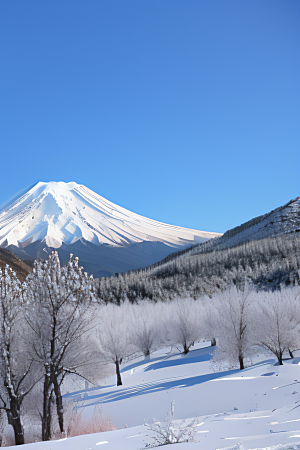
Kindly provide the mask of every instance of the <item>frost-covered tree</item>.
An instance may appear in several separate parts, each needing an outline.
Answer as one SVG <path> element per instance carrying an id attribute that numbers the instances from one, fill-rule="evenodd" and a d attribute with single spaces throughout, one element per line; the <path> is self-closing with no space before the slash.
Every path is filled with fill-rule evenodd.
<path id="1" fill-rule="evenodd" d="M 300 346 L 300 316 L 299 303 L 292 289 L 283 289 L 279 292 L 259 292 L 258 297 L 255 322 L 256 326 L 255 332 L 257 344 L 270 351 L 277 357 L 279 365 L 283 365 L 283 356 L 284 352 Z"/>
<path id="2" fill-rule="evenodd" d="M 199 315 L 199 303 L 192 299 L 179 299 L 167 305 L 169 306 L 169 316 L 166 320 L 168 332 L 171 342 L 175 345 L 180 345 L 183 349 L 183 353 L 186 354 L 189 352 L 190 348 L 199 338 L 203 336 L 202 323 L 202 318 L 200 313 Z"/>
<path id="3" fill-rule="evenodd" d="M 144 301 L 142 304 L 132 305 L 131 341 L 131 342 L 136 348 L 142 352 L 145 358 L 150 358 L 150 354 L 158 348 L 162 341 L 162 330 L 163 326 L 161 305 Z"/>
<path id="4" fill-rule="evenodd" d="M 253 323 L 254 319 L 251 295 L 251 288 L 245 285 L 244 289 L 239 289 L 234 285 L 228 290 L 214 295 L 211 301 L 211 312 L 213 325 L 217 339 L 217 345 L 213 357 L 213 361 L 218 363 L 227 362 L 233 366 L 238 365 L 241 371 L 245 368 L 245 360 L 251 353 L 251 347 L 253 344 Z"/>
<path id="5" fill-rule="evenodd" d="M 89 331 L 93 328 L 91 302 L 93 298 L 93 279 L 82 272 L 78 259 L 71 256 L 67 266 L 61 267 L 57 252 L 53 252 L 47 261 L 35 261 L 33 270 L 27 279 L 29 308 L 26 315 L 26 319 L 32 333 L 31 340 L 32 344 L 31 353 L 36 363 L 43 367 L 44 374 L 42 427 L 42 440 L 49 440 L 51 436 L 51 401 L 53 394 L 56 399 L 57 414 L 61 432 L 64 432 L 61 386 L 66 374 L 75 374 L 83 376 L 91 358 L 90 353 L 91 349 L 88 337 Z"/>
<path id="6" fill-rule="evenodd" d="M 131 332 L 131 315 L 130 305 L 122 304 L 122 306 L 118 306 L 113 304 L 109 304 L 100 308 L 99 326 L 97 335 L 100 354 L 103 363 L 111 363 L 115 364 L 115 367 L 117 379 L 117 386 L 122 385 L 120 366 L 124 358 L 128 357 L 136 352 L 136 348 L 132 345 Z"/>
<path id="7" fill-rule="evenodd" d="M 289 297 L 291 305 L 293 305 L 287 312 L 289 316 L 289 319 L 292 325 L 290 344 L 288 348 L 288 352 L 291 358 L 294 358 L 294 352 L 300 349 L 300 329 L 298 319 L 300 322 L 300 294 L 299 285 L 293 288 L 289 287 L 288 288 L 282 287 L 282 293 Z"/>
<path id="8" fill-rule="evenodd" d="M 201 314 L 203 318 L 203 336 L 206 341 L 210 341 L 212 346 L 216 346 L 216 311 L 214 306 L 213 306 L 211 298 L 204 296 L 199 300 L 201 305 Z"/>
<path id="9" fill-rule="evenodd" d="M 30 358 L 24 342 L 24 337 L 27 333 L 26 326 L 23 319 L 22 308 L 22 287 L 15 273 L 8 266 L 2 271 L 0 268 L 0 408 L 6 411 L 8 423 L 13 426 L 15 441 L 16 445 L 24 444 L 24 432 L 21 420 L 21 408 L 24 398 L 32 389 L 37 381 L 38 372 L 33 366 L 33 362 Z"/>

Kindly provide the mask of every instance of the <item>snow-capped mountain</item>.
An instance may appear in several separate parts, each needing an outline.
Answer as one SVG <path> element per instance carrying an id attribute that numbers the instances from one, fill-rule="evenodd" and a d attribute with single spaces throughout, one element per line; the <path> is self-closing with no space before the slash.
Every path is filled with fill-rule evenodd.
<path id="1" fill-rule="evenodd" d="M 71 252 L 80 257 L 81 263 L 87 271 L 99 276 L 140 268 L 158 261 L 169 254 L 180 249 L 220 236 L 221 234 L 194 230 L 165 224 L 140 216 L 112 203 L 84 186 L 76 183 L 52 182 L 46 183 L 40 182 L 18 194 L 4 204 L 0 210 L 0 246 L 8 248 L 19 257 L 24 260 L 38 257 L 45 258 L 51 249 L 57 249 L 64 263 Z"/>

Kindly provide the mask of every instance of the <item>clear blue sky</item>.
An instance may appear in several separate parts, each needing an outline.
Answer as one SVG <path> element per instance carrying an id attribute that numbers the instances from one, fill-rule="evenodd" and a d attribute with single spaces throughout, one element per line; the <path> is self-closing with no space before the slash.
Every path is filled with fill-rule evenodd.
<path id="1" fill-rule="evenodd" d="M 39 181 L 75 181 L 83 184 L 117 204 L 137 213 L 164 222 L 204 230 L 221 232 L 277 207 L 300 195 L 300 0 L 49 0 L 1 0 L 0 5 L 0 152 L 1 160 L 0 203 L 25 187 Z"/>

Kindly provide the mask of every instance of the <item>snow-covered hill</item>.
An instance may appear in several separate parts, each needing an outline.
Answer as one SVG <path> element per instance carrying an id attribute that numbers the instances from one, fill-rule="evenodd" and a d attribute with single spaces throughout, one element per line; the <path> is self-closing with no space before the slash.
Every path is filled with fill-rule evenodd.
<path id="1" fill-rule="evenodd" d="M 144 423 L 152 424 L 163 420 L 170 407 L 172 399 L 175 399 L 175 426 L 183 422 L 190 423 L 193 417 L 198 417 L 198 423 L 196 427 L 195 443 L 184 443 L 173 446 L 177 450 L 277 450 L 300 449 L 299 386 L 299 358 L 285 360 L 283 366 L 278 366 L 274 359 L 258 354 L 253 365 L 243 371 L 231 370 L 220 372 L 213 372 L 211 360 L 214 349 L 203 344 L 196 344 L 194 349 L 187 356 L 166 348 L 157 351 L 147 360 L 138 359 L 127 364 L 122 370 L 123 386 L 116 387 L 115 376 L 108 378 L 103 386 L 91 387 L 75 392 L 73 387 L 64 397 L 65 401 L 70 401 L 82 408 L 84 417 L 91 418 L 96 405 L 100 406 L 104 415 L 110 415 L 118 430 L 53 441 L 23 445 L 24 450 L 96 450 L 100 448 L 111 450 L 141 450 L 151 443 L 154 435 Z M 174 449 L 171 444 L 165 448 Z"/>
<path id="2" fill-rule="evenodd" d="M 53 249 L 57 249 L 64 263 L 71 252 L 80 257 L 85 269 L 99 276 L 143 267 L 158 261 L 172 252 L 208 240 L 221 234 L 194 230 L 165 224 L 140 216 L 112 203 L 84 186 L 76 183 L 52 182 L 46 183 L 41 182 L 18 194 L 3 205 L 0 211 L 0 246 L 11 249 L 18 257 L 24 260 L 39 257 L 47 257 L 47 253 Z"/>
<path id="3" fill-rule="evenodd" d="M 280 236 L 297 236 L 300 231 L 300 197 L 297 197 L 286 204 L 275 209 L 265 214 L 252 219 L 247 222 L 227 231 L 223 235 L 219 235 L 216 239 L 205 242 L 183 252 L 169 256 L 165 261 L 161 261 L 155 266 L 162 266 L 171 260 L 175 260 L 182 257 L 182 253 L 186 259 L 195 255 L 237 246 L 253 241 Z"/>
<path id="4" fill-rule="evenodd" d="M 292 233 L 300 232 L 300 197 L 297 197 L 286 204 L 261 216 L 259 216 L 249 221 L 226 232 L 217 242 L 218 247 L 224 248 L 241 244 L 248 241 Z"/>

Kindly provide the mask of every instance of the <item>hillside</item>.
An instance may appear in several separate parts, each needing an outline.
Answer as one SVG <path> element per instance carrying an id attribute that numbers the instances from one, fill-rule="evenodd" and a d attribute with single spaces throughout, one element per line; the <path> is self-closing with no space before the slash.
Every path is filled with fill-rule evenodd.
<path id="1" fill-rule="evenodd" d="M 127 297 L 132 301 L 138 298 L 164 299 L 187 295 L 195 297 L 205 294 L 210 295 L 218 288 L 224 288 L 233 282 L 239 284 L 248 281 L 252 282 L 260 289 L 278 289 L 281 283 L 286 285 L 299 283 L 300 263 L 300 197 L 265 215 L 256 218 L 240 226 L 228 231 L 223 236 L 171 255 L 160 262 L 140 271 L 124 274 L 117 279 L 113 278 L 99 280 L 98 285 L 99 298 L 118 302 Z"/>
<path id="2" fill-rule="evenodd" d="M 274 237 L 278 236 L 289 235 L 300 232 L 300 196 L 286 204 L 270 212 L 252 219 L 236 227 L 227 231 L 221 236 L 208 242 L 196 245 L 191 249 L 186 249 L 170 255 L 163 260 L 153 265 L 153 267 L 157 267 L 166 263 L 179 256 L 186 254 L 194 255 L 212 251 L 213 250 L 218 250 L 241 245 L 251 241 Z"/>
<path id="3" fill-rule="evenodd" d="M 299 392 L 299 365 L 291 360 L 285 360 L 284 366 L 278 366 L 270 355 L 257 355 L 253 364 L 242 372 L 238 370 L 230 370 L 214 373 L 211 362 L 214 348 L 204 343 L 196 345 L 188 355 L 183 355 L 167 347 L 155 352 L 150 360 L 137 359 L 129 362 L 122 370 L 124 385 L 116 388 L 114 376 L 105 380 L 101 386 L 85 387 L 66 393 L 64 399 L 78 405 L 86 418 L 91 418 L 96 405 L 101 408 L 104 415 L 111 417 L 118 430 L 25 445 L 23 450 L 96 450 L 100 448 L 111 450 L 139 450 L 147 448 L 146 444 L 152 443 L 155 433 L 149 430 L 148 424 L 163 422 L 166 415 L 170 410 L 171 402 L 175 400 L 174 426 L 191 423 L 193 418 L 198 417 L 195 429 L 195 443 L 176 444 L 176 450 L 217 450 L 251 450 L 277 450 L 300 449 L 299 418 Z"/>
<path id="4" fill-rule="evenodd" d="M 8 250 L 1 248 L 0 249 L 0 268 L 3 270 L 7 264 L 15 271 L 18 277 L 21 281 L 24 281 L 31 269 L 30 265 L 25 263 L 18 258 L 12 253 Z"/>
<path id="5" fill-rule="evenodd" d="M 269 237 L 273 237 L 283 235 L 300 232 L 300 197 L 297 197 L 286 204 L 264 215 L 255 218 L 247 222 L 228 231 L 222 236 L 218 240 L 213 247 L 216 248 L 226 248 L 238 245 L 253 240 L 257 240 Z"/>

